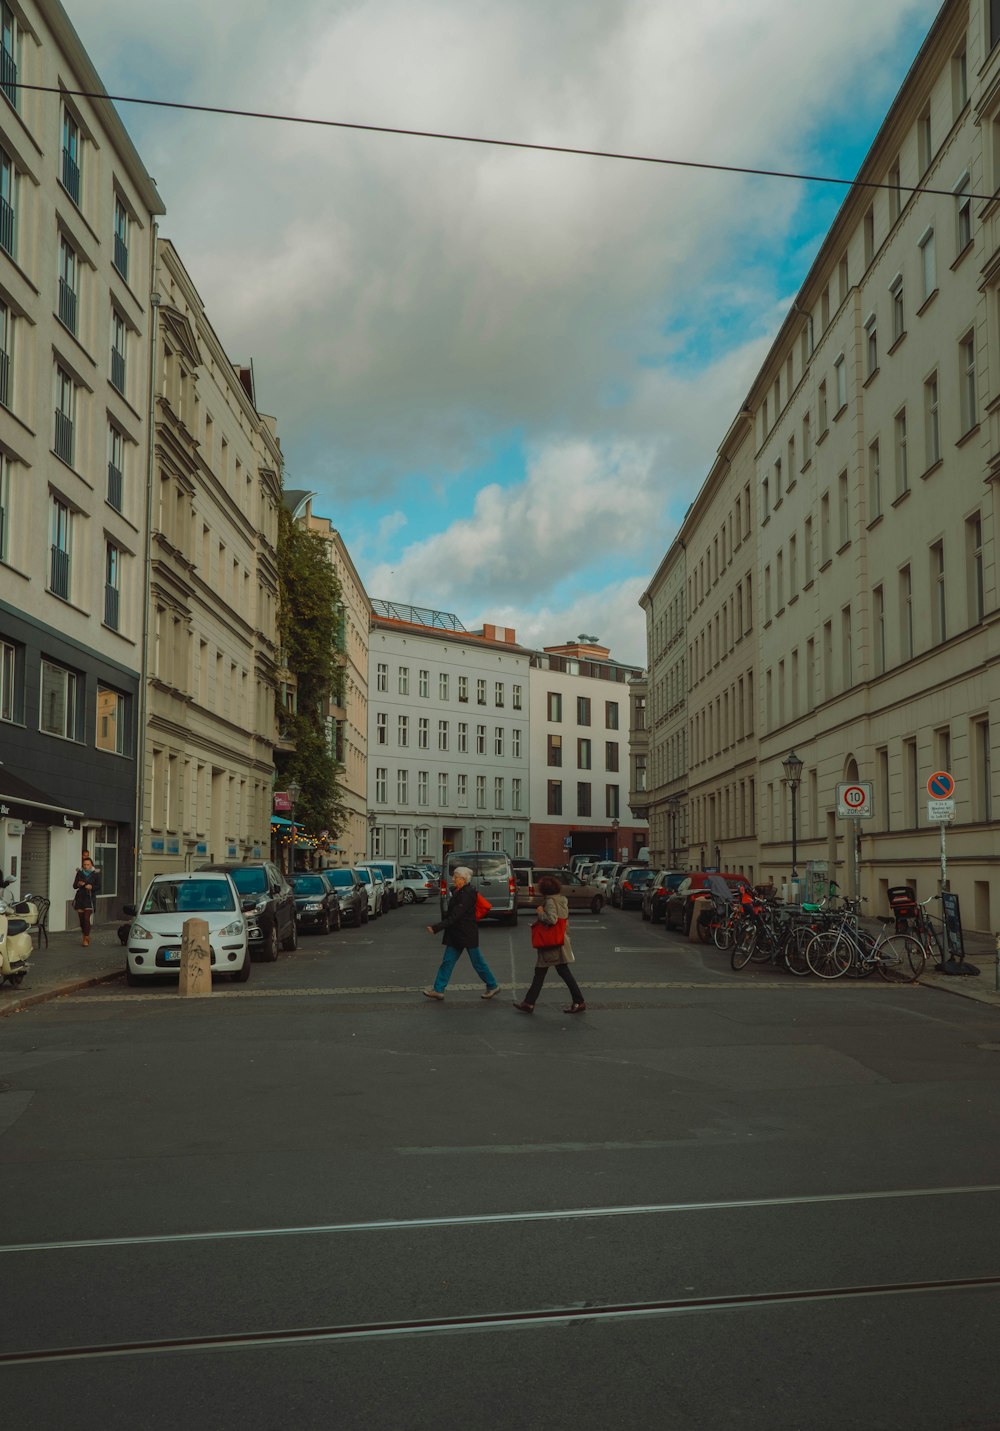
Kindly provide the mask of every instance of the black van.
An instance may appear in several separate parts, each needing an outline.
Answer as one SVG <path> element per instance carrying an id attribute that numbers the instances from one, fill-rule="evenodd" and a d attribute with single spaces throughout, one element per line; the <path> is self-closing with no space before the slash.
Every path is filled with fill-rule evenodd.
<path id="1" fill-rule="evenodd" d="M 517 923 L 518 914 L 515 877 L 510 857 L 505 852 L 449 852 L 443 868 L 440 883 L 441 911 L 444 915 L 450 895 L 451 883 L 455 869 L 464 866 L 472 870 L 473 877 L 471 882 L 476 891 L 491 903 L 492 910 L 485 918 L 513 925 Z"/>

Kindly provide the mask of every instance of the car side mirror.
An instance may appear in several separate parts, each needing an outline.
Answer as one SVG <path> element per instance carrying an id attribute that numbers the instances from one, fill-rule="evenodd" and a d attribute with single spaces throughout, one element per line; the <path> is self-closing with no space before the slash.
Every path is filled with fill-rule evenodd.
<path id="1" fill-rule="evenodd" d="M 256 904 L 256 896 L 252 895 L 242 895 L 240 901 L 241 910 L 246 911 L 254 909 Z"/>
<path id="2" fill-rule="evenodd" d="M 126 918 L 134 919 L 137 915 L 137 906 L 131 904 L 123 905 L 123 913 Z"/>

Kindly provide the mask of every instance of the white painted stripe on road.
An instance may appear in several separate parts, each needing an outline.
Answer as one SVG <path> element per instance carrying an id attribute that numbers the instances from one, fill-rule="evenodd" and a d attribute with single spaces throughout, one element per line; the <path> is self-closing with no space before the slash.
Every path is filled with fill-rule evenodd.
<path id="1" fill-rule="evenodd" d="M 430 1228 L 450 1228 L 604 1218 L 659 1215 L 708 1211 L 739 1211 L 765 1208 L 908 1199 L 991 1195 L 1000 1193 L 1000 1184 L 856 1192 L 747 1199 L 618 1206 L 426 1218 L 382 1220 L 306 1226 L 29 1243 L 0 1246 L 0 1254 L 234 1240 L 379 1231 L 401 1231 Z"/>

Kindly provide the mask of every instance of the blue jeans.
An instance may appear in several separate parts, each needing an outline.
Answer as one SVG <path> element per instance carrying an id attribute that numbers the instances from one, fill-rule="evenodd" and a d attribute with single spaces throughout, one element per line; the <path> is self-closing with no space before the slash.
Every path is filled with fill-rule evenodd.
<path id="1" fill-rule="evenodd" d="M 447 986 L 455 966 L 461 954 L 461 950 L 446 945 L 441 963 L 434 980 L 433 987 L 436 992 L 443 993 Z M 469 957 L 476 972 L 489 989 L 496 987 L 498 982 L 484 959 L 480 949 L 476 947 L 468 950 Z"/>

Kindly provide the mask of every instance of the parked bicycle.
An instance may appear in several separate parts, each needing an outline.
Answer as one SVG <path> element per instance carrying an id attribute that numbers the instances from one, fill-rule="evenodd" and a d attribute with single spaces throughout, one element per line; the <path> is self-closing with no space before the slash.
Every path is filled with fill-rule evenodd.
<path id="1" fill-rule="evenodd" d="M 943 921 L 931 915 L 927 907 L 933 901 L 941 898 L 938 893 L 921 902 L 917 901 L 915 889 L 908 887 L 891 887 L 887 891 L 896 933 L 910 935 L 918 940 L 924 948 L 925 956 L 932 959 L 939 965 L 945 962 L 948 957 L 945 946 Z"/>
<path id="2" fill-rule="evenodd" d="M 885 981 L 914 983 L 923 972 L 926 960 L 924 948 L 913 935 L 890 933 L 886 924 L 877 937 L 861 926 L 859 916 L 861 900 L 845 899 L 845 907 L 834 927 L 816 933 L 806 946 L 805 955 L 809 968 L 818 977 L 829 980 L 839 978 L 850 972 L 857 978 L 867 977 L 876 969 Z"/>

